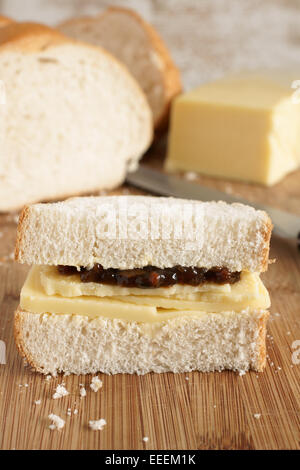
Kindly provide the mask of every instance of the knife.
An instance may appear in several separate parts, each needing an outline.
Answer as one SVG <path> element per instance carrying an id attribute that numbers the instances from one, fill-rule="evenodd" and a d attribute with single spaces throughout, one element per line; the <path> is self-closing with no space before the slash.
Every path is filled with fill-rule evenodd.
<path id="1" fill-rule="evenodd" d="M 155 194 L 166 196 L 171 196 L 181 198 L 199 200 L 203 201 L 222 200 L 229 203 L 237 202 L 249 205 L 257 209 L 266 211 L 271 218 L 274 225 L 274 233 L 285 238 L 300 238 L 300 217 L 295 215 L 272 207 L 265 204 L 250 202 L 245 199 L 228 194 L 224 192 L 207 187 L 188 181 L 180 179 L 174 175 L 166 174 L 142 165 L 140 165 L 137 172 L 127 174 L 126 182 L 133 186 Z"/>

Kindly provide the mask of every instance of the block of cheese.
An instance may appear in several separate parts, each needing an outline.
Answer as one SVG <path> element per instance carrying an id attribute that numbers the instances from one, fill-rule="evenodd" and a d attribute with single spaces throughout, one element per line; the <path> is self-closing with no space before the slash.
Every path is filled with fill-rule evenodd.
<path id="1" fill-rule="evenodd" d="M 178 170 L 193 171 L 212 176 L 258 183 L 269 186 L 276 183 L 287 174 L 300 166 L 300 104 L 294 99 L 295 91 L 290 87 L 294 81 L 300 78 L 300 73 L 277 71 L 245 73 L 225 78 L 202 86 L 177 98 L 173 103 L 166 169 L 170 171 Z"/>

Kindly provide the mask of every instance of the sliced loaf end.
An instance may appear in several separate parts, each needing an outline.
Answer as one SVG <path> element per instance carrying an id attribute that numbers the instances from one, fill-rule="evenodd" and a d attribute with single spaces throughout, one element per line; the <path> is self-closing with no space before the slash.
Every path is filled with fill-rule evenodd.
<path id="1" fill-rule="evenodd" d="M 155 29 L 132 10 L 118 7 L 110 7 L 102 14 L 97 16 L 71 19 L 59 25 L 58 29 L 66 35 L 98 45 L 102 46 L 124 63 L 139 83 L 147 97 L 153 113 L 154 123 L 156 130 L 160 131 L 167 125 L 171 100 L 182 91 L 182 86 L 179 71 L 174 62 L 166 45 Z"/>

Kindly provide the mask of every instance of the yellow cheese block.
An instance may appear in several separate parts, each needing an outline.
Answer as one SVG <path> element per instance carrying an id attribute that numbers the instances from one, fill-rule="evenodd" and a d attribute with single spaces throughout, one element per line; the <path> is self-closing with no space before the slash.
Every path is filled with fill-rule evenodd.
<path id="1" fill-rule="evenodd" d="M 219 294 L 213 293 L 198 293 L 204 296 L 202 300 L 194 301 L 171 299 L 166 297 L 144 296 L 122 296 L 106 297 L 88 296 L 70 297 L 59 295 L 46 295 L 41 283 L 41 268 L 36 266 L 31 269 L 21 292 L 20 305 L 22 309 L 36 313 L 69 314 L 86 315 L 92 318 L 99 316 L 124 319 L 128 321 L 149 322 L 163 321 L 180 316 L 193 315 L 201 316 L 207 312 L 240 311 L 248 307 L 260 309 L 265 309 L 269 307 L 270 301 L 266 290 L 257 274 L 245 273 L 245 277 L 239 282 L 232 286 L 231 293 L 226 297 L 226 293 Z"/>
<path id="2" fill-rule="evenodd" d="M 274 71 L 270 72 L 242 74 L 238 76 L 225 78 L 216 82 L 204 85 L 195 90 L 182 95 L 173 102 L 171 116 L 171 124 L 166 165 L 166 169 L 170 171 L 178 170 L 193 171 L 218 177 L 261 183 L 265 185 L 271 185 L 277 182 L 284 176 L 300 166 L 300 103 L 292 97 L 295 92 L 291 87 L 293 81 L 300 78 L 300 73 Z"/>

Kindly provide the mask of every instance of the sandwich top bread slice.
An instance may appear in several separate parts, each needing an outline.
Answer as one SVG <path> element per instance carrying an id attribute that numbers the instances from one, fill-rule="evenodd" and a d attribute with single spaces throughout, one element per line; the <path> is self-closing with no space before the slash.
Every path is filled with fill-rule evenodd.
<path id="1" fill-rule="evenodd" d="M 123 65 L 103 49 L 67 38 L 62 33 L 42 25 L 26 23 L 22 24 L 14 23 L 0 29 L 0 78 L 5 88 L 5 104 L 0 104 L 0 182 L 0 211 L 16 210 L 31 202 L 61 198 L 117 186 L 123 182 L 127 171 L 134 168 L 142 155 L 150 145 L 153 131 L 152 115 L 146 97 L 135 80 Z"/>
<path id="2" fill-rule="evenodd" d="M 21 292 L 20 304 L 15 314 L 15 337 L 18 350 L 38 372 L 55 374 L 59 372 L 81 374 L 98 372 L 110 373 L 184 372 L 193 370 L 208 371 L 228 369 L 237 370 L 263 370 L 266 358 L 265 349 L 266 325 L 270 300 L 259 274 L 267 268 L 270 236 L 272 225 L 266 213 L 238 204 L 229 205 L 222 202 L 204 203 L 177 199 L 136 196 L 115 196 L 111 197 L 77 198 L 60 203 L 38 204 L 25 208 L 20 217 L 15 255 L 17 261 L 33 265 Z"/>
<path id="3" fill-rule="evenodd" d="M 102 46 L 125 64 L 139 83 L 146 95 L 153 113 L 155 128 L 162 128 L 166 125 L 171 101 L 182 89 L 179 71 L 175 65 L 165 44 L 154 28 L 140 17 L 137 13 L 129 9 L 117 7 L 110 7 L 104 13 L 94 17 L 71 19 L 61 24 L 57 27 L 64 33 L 72 37 Z"/>

